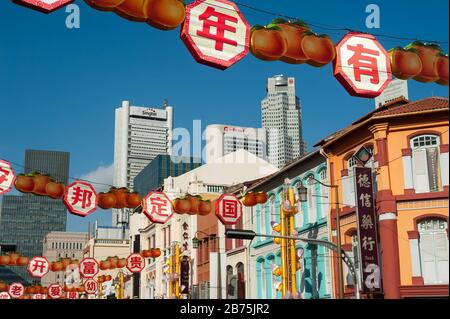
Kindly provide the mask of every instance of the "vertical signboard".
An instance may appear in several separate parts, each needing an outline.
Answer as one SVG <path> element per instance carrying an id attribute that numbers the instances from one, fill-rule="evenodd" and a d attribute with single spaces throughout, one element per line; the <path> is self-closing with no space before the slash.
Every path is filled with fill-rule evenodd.
<path id="1" fill-rule="evenodd" d="M 189 257 L 185 256 L 184 256 L 181 261 L 181 269 L 180 284 L 181 294 L 189 294 L 190 284 L 189 279 L 190 281 L 190 262 Z"/>
<path id="2" fill-rule="evenodd" d="M 377 222 L 374 197 L 373 192 L 374 187 L 371 168 L 357 167 L 355 169 L 357 219 L 360 257 L 360 261 L 362 272 L 362 292 L 373 294 L 382 292 L 381 283 L 381 276 L 379 256 L 378 238 L 377 233 Z"/>

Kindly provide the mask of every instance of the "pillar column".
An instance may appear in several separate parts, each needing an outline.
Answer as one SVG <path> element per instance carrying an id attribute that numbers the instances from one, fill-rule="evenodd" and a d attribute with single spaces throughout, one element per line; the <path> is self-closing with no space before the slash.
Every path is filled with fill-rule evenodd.
<path id="1" fill-rule="evenodd" d="M 379 226 L 381 250 L 383 285 L 385 299 L 401 299 L 400 288 L 400 269 L 398 245 L 397 220 L 397 213 L 383 213 L 379 215 Z"/>
<path id="2" fill-rule="evenodd" d="M 377 181 L 378 191 L 376 197 L 376 203 L 379 223 L 378 224 L 380 239 L 379 237 L 380 245 L 382 270 L 383 290 L 385 299 L 400 299 L 400 267 L 397 222 L 397 205 L 396 200 L 392 193 L 390 179 L 395 177 L 398 172 L 393 171 L 391 177 L 389 164 L 388 141 L 388 123 L 382 123 L 372 126 L 370 129 L 376 142 L 376 156 L 379 164 Z"/>

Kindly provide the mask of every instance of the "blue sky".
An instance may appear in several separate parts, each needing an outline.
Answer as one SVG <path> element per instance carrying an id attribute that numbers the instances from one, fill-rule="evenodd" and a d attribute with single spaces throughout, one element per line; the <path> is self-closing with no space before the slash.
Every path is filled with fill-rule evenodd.
<path id="1" fill-rule="evenodd" d="M 0 158 L 23 164 L 24 149 L 49 149 L 71 152 L 71 176 L 78 177 L 87 175 L 101 181 L 113 160 L 114 124 L 114 109 L 124 100 L 130 100 L 133 105 L 160 106 L 166 97 L 174 107 L 175 127 L 192 128 L 192 120 L 201 119 L 204 126 L 214 123 L 222 123 L 249 126 L 261 126 L 260 101 L 265 95 L 265 78 L 277 74 L 297 77 L 297 94 L 302 101 L 304 137 L 310 147 L 322 138 L 372 110 L 375 105 L 372 100 L 351 97 L 332 75 L 331 64 L 321 69 L 305 65 L 290 65 L 279 62 L 262 62 L 249 54 L 244 60 L 224 71 L 197 64 L 179 38 L 179 30 L 166 32 L 155 29 L 144 23 L 130 22 L 112 13 L 94 10 L 80 0 L 75 1 L 81 8 L 81 29 L 67 29 L 65 25 L 66 14 L 64 9 L 45 15 L 3 0 L 0 4 L 0 108 L 4 134 L 0 144 Z M 240 0 L 238 2 L 300 18 L 308 22 L 344 27 L 368 32 L 429 40 L 448 41 L 448 0 L 411 1 L 351 0 L 346 1 Z M 448 87 L 409 81 L 410 99 L 414 100 L 434 95 L 448 97 Z M 87 219 L 68 216 L 68 230 L 87 230 L 87 222 L 97 219 L 104 224 L 110 224 L 110 214 L 99 211 Z M 368 30 L 365 26 L 365 7 L 373 2 L 381 8 L 381 29 Z M 266 24 L 274 17 L 242 8 L 243 13 L 250 24 Z M 380 42 L 388 49 L 411 42 L 380 38 Z M 329 31 L 313 28 L 317 32 L 330 34 L 335 43 L 344 35 L 345 31 Z M 104 167 L 102 173 L 94 172 L 100 167 Z M 443 45 L 444 52 L 448 52 L 448 45 Z"/>

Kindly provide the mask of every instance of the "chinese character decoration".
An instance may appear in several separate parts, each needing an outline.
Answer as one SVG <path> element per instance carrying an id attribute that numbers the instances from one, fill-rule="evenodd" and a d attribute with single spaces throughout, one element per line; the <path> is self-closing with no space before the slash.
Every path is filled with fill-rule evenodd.
<path id="1" fill-rule="evenodd" d="M 17 299 L 22 297 L 24 295 L 25 291 L 25 287 L 20 283 L 12 283 L 9 287 L 8 293 L 13 299 Z"/>
<path id="2" fill-rule="evenodd" d="M 359 97 L 372 98 L 379 96 L 386 88 L 392 80 L 391 67 L 389 56 L 386 51 L 376 39 L 375 37 L 369 34 L 356 33 L 350 32 L 339 42 L 336 48 L 336 58 L 334 61 L 334 75 L 349 93 L 350 95 Z"/>
<path id="3" fill-rule="evenodd" d="M 65 6 L 75 1 L 76 0 L 13 0 L 14 3 L 30 8 L 34 10 L 42 12 L 47 14 L 52 12 Z"/>
<path id="4" fill-rule="evenodd" d="M 223 194 L 218 199 L 215 204 L 215 209 L 216 215 L 221 222 L 225 225 L 233 225 L 237 223 L 242 216 L 243 212 L 242 202 L 233 194 Z"/>
<path id="5" fill-rule="evenodd" d="M 84 286 L 84 290 L 86 293 L 87 294 L 96 294 L 98 290 L 98 282 L 93 279 L 89 279 L 85 281 Z"/>
<path id="6" fill-rule="evenodd" d="M 161 30 L 171 30 L 175 29 L 182 24 L 185 18 L 185 5 L 183 0 L 117 0 L 86 0 L 84 1 L 92 7 L 101 11 L 113 11 L 118 15 L 130 21 L 145 22 L 154 27 Z"/>
<path id="7" fill-rule="evenodd" d="M 389 54 L 391 61 L 392 72 L 398 79 L 407 80 L 413 79 L 420 82 L 427 83 L 435 82 L 442 85 L 447 86 L 449 85 L 449 57 L 443 53 L 442 49 L 438 45 L 434 44 L 424 43 L 419 41 L 415 41 L 404 48 L 398 47 L 390 50 Z"/>
<path id="8" fill-rule="evenodd" d="M 34 277 L 41 278 L 45 276 L 50 270 L 50 264 L 46 258 L 44 257 L 34 257 L 29 261 L 27 269 L 30 275 Z"/>
<path id="9" fill-rule="evenodd" d="M 165 224 L 173 215 L 173 205 L 171 201 L 165 193 L 159 192 L 150 192 L 143 200 L 142 204 L 143 206 L 143 213 L 154 223 Z"/>
<path id="10" fill-rule="evenodd" d="M 83 217 L 85 217 L 92 213 L 96 210 L 98 200 L 98 196 L 93 187 L 89 184 L 84 182 L 76 181 L 67 187 L 67 191 L 64 197 L 64 203 L 68 210 L 73 214 Z"/>
<path id="11" fill-rule="evenodd" d="M 181 38 L 197 62 L 213 67 L 224 70 L 236 63 L 247 55 L 248 51 L 250 36 L 250 27 L 238 8 L 233 2 L 226 0 L 198 0 L 187 6 L 186 11 L 186 18 L 181 33 Z"/>
<path id="12" fill-rule="evenodd" d="M 52 299 L 59 299 L 62 297 L 63 293 L 64 292 L 62 287 L 58 284 L 51 284 L 48 288 L 47 295 Z"/>
<path id="13" fill-rule="evenodd" d="M 2 160 L 0 160 L 0 195 L 2 195 L 8 193 L 11 189 L 16 177 L 14 172 L 10 163 Z"/>
<path id="14" fill-rule="evenodd" d="M 181 252 L 188 251 L 189 249 L 189 237 L 190 239 L 189 232 L 189 227 L 188 223 L 184 222 L 182 226 L 183 231 L 182 236 L 183 240 L 181 250 Z"/>
<path id="15" fill-rule="evenodd" d="M 142 271 L 144 269 L 145 265 L 145 261 L 144 257 L 139 254 L 135 253 L 131 254 L 127 257 L 127 266 L 126 266 L 129 271 L 133 273 L 138 273 Z"/>
<path id="16" fill-rule="evenodd" d="M 95 277 L 98 274 L 99 270 L 99 265 L 97 261 L 93 258 L 85 258 L 80 262 L 79 267 L 79 274 L 84 278 L 90 279 Z"/>

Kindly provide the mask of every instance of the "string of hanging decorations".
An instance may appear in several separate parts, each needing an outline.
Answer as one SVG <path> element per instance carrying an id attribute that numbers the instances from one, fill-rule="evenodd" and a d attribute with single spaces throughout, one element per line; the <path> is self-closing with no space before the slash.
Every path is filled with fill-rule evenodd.
<path id="1" fill-rule="evenodd" d="M 285 63 L 297 65 L 304 64 L 315 67 L 323 67 L 332 63 L 334 75 L 351 96 L 370 98 L 378 97 L 386 88 L 394 76 L 402 80 L 414 80 L 425 83 L 436 83 L 447 87 L 449 83 L 449 58 L 440 47 L 438 41 L 427 42 L 423 41 L 415 41 L 405 47 L 395 47 L 388 51 L 383 48 L 374 35 L 345 28 L 324 27 L 318 24 L 310 24 L 319 29 L 337 30 L 348 32 L 336 45 L 328 35 L 316 33 L 309 24 L 296 18 L 274 13 L 238 2 L 242 7 L 266 14 L 271 14 L 278 17 L 266 25 L 256 25 L 251 28 L 236 3 L 226 0 L 197 0 L 187 5 L 184 0 L 84 0 L 88 5 L 97 10 L 112 12 L 130 21 L 147 23 L 155 28 L 166 31 L 182 28 L 180 37 L 197 62 L 223 70 L 228 68 L 244 58 L 250 52 L 257 58 L 264 61 L 281 61 Z M 15 0 L 15 2 L 49 12 L 68 4 L 70 0 L 56 1 L 43 8 L 40 1 L 32 0 Z M 383 35 L 378 36 L 387 38 L 406 40 L 411 38 Z"/>
<path id="2" fill-rule="evenodd" d="M 152 223 L 164 224 L 172 218 L 174 214 L 180 214 L 206 216 L 213 213 L 224 225 L 235 225 L 242 217 L 242 206 L 250 207 L 256 205 L 256 203 L 263 204 L 267 201 L 267 194 L 262 192 L 257 194 L 249 193 L 244 196 L 242 201 L 232 194 L 224 194 L 215 200 L 205 199 L 200 195 L 194 195 L 188 194 L 178 197 L 174 194 L 169 194 L 162 192 L 149 192 L 143 199 L 138 192 L 133 192 L 125 187 L 111 187 L 108 192 L 97 193 L 92 184 L 84 180 L 76 180 L 67 186 L 48 174 L 37 172 L 16 175 L 10 162 L 0 159 L 0 195 L 6 194 L 14 188 L 19 192 L 62 201 L 70 213 L 81 217 L 85 217 L 93 213 L 99 208 L 104 210 L 117 209 L 127 209 L 144 213 Z M 149 251 L 144 255 L 153 256 L 158 252 Z M 254 198 L 249 201 L 249 197 Z"/>

